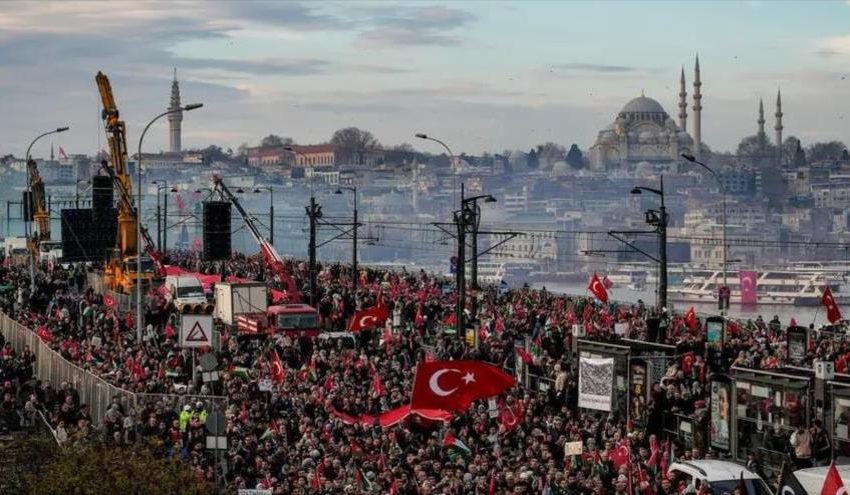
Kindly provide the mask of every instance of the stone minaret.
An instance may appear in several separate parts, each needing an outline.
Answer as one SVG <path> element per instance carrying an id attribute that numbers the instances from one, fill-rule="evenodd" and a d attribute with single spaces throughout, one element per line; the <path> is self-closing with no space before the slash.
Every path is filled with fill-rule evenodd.
<path id="1" fill-rule="evenodd" d="M 687 119 L 687 97 L 685 76 L 684 71 L 684 67 L 682 67 L 680 78 L 680 91 L 679 96 L 680 98 L 678 106 L 679 106 L 679 126 L 682 133 L 687 131 L 686 125 Z"/>
<path id="2" fill-rule="evenodd" d="M 693 108 L 694 114 L 694 129 L 693 133 L 694 143 L 694 154 L 697 159 L 701 159 L 701 112 L 702 108 L 701 101 L 702 96 L 700 90 L 701 85 L 699 61 L 697 54 L 695 65 L 694 93 L 693 96 L 694 104 Z"/>
<path id="3" fill-rule="evenodd" d="M 764 111 L 763 102 L 760 97 L 759 110 L 759 116 L 757 121 L 758 125 L 758 134 L 759 138 L 764 138 L 765 134 L 765 127 L 764 129 L 765 124 Z"/>
<path id="4" fill-rule="evenodd" d="M 781 91 L 777 91 L 776 109 L 775 116 L 776 122 L 774 127 L 776 135 L 776 148 L 777 146 L 776 159 L 777 165 L 782 166 L 781 160 L 782 158 L 781 152 L 782 148 L 782 134 L 783 128 L 782 119 L 783 113 L 781 107 Z"/>
<path id="5" fill-rule="evenodd" d="M 181 135 L 182 111 L 172 113 L 167 116 L 169 123 L 169 152 L 178 153 L 182 151 Z M 171 91 L 171 97 L 169 110 L 176 110 L 180 108 L 180 94 L 176 68 L 175 68 Z"/>

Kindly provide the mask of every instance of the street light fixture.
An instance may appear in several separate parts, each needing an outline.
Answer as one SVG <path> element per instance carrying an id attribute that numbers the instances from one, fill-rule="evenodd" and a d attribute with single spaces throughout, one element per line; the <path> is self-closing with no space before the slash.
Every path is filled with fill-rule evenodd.
<path id="1" fill-rule="evenodd" d="M 31 150 L 35 143 L 42 138 L 49 135 L 65 132 L 71 128 L 66 126 L 64 127 L 59 127 L 53 130 L 45 132 L 39 135 L 32 140 L 28 147 L 25 155 L 27 171 L 27 198 L 29 199 L 24 206 L 25 211 L 29 213 L 30 218 L 29 222 L 24 221 L 25 237 L 34 237 L 31 224 L 33 212 L 32 209 L 32 190 L 31 185 L 32 177 L 30 172 Z M 34 293 L 35 289 L 35 279 L 34 254 L 30 253 L 29 257 L 30 277 L 30 294 Z M 31 238 L 29 242 L 34 242 Z"/>
<path id="2" fill-rule="evenodd" d="M 136 243 L 137 270 L 136 277 L 136 293 L 137 297 L 136 306 L 136 333 L 137 343 L 141 343 L 143 326 L 142 317 L 142 251 L 141 247 L 142 241 L 141 224 L 142 202 L 142 163 L 143 159 L 142 150 L 143 141 L 146 134 L 150 127 L 158 120 L 164 116 L 185 111 L 189 111 L 203 107 L 203 103 L 192 103 L 184 106 L 166 110 L 150 120 L 141 133 L 138 144 L 137 162 L 136 164 L 137 172 L 138 188 L 136 212 L 137 236 Z"/>
<path id="3" fill-rule="evenodd" d="M 727 280 L 727 269 L 728 263 L 727 256 L 727 195 L 725 186 L 723 182 L 715 171 L 707 165 L 696 159 L 694 155 L 683 153 L 680 155 L 686 160 L 692 163 L 699 165 L 710 173 L 714 178 L 718 184 L 721 191 L 722 201 L 722 241 L 723 245 L 722 249 L 723 263 L 723 286 L 725 290 L 728 287 Z M 727 309 L 727 304 L 720 303 L 721 316 L 725 316 Z M 719 291 L 719 298 L 721 293 L 726 291 Z"/>
<path id="4" fill-rule="evenodd" d="M 356 305 L 356 297 L 358 285 L 359 272 L 358 271 L 358 252 L 357 248 L 358 234 L 358 220 L 357 197 L 357 188 L 354 186 L 340 186 L 334 193 L 342 196 L 343 190 L 352 191 L 354 204 L 353 211 L 352 246 L 352 292 L 354 295 L 355 307 Z"/>
<path id="5" fill-rule="evenodd" d="M 452 171 L 452 183 L 453 195 L 452 208 L 456 205 L 457 175 L 455 169 L 455 155 L 447 144 L 441 140 L 423 133 L 416 133 L 415 137 L 421 139 L 435 142 L 441 145 L 448 152 L 450 159 L 450 164 Z"/>
<path id="6" fill-rule="evenodd" d="M 659 273 L 658 296 L 657 304 L 660 309 L 667 308 L 667 288 L 668 284 L 667 269 L 667 231 L 668 217 L 666 210 L 664 199 L 664 195 L 663 176 L 660 177 L 660 189 L 641 186 L 632 187 L 631 194 L 637 195 L 647 192 L 660 196 L 660 207 L 658 212 L 651 210 L 647 211 L 645 219 L 647 224 L 651 225 L 656 227 L 659 239 Z"/>

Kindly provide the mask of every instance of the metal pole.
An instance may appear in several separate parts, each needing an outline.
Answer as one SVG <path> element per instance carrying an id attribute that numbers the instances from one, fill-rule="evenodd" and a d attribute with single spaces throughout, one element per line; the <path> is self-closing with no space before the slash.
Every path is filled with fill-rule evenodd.
<path id="1" fill-rule="evenodd" d="M 157 221 L 157 250 L 161 252 L 162 250 L 162 235 L 161 210 L 159 202 L 159 193 L 157 193 L 156 217 Z"/>
<path id="2" fill-rule="evenodd" d="M 461 182 L 461 209 L 458 211 L 456 219 L 458 235 L 456 274 L 457 297 L 456 306 L 456 329 L 460 339 L 465 343 L 464 307 L 465 309 L 465 246 L 466 214 L 463 202 L 464 190 L 464 184 Z"/>
<path id="3" fill-rule="evenodd" d="M 309 261 L 309 278 L 310 300 L 310 304 L 315 307 L 316 303 L 316 231 L 317 209 L 315 199 L 312 195 L 310 199 L 310 204 L 307 210 L 309 221 L 310 234 L 308 247 Z"/>
<path id="4" fill-rule="evenodd" d="M 357 254 L 358 244 L 357 246 L 358 238 L 358 220 L 357 197 L 357 191 L 355 186 L 352 189 L 354 196 L 353 225 L 352 259 L 352 286 L 356 302 L 356 296 L 358 285 L 358 277 L 359 279 Z"/>
<path id="5" fill-rule="evenodd" d="M 167 243 L 167 238 L 168 222 L 167 218 L 168 210 L 168 194 L 169 190 L 167 188 L 163 198 L 163 221 L 162 242 L 162 246 L 160 250 L 162 253 L 166 253 L 168 248 Z"/>
<path id="6" fill-rule="evenodd" d="M 663 176 L 661 176 L 660 181 L 661 202 L 660 211 L 661 216 L 659 230 L 660 254 L 659 258 L 660 264 L 659 291 L 659 305 L 663 308 L 667 308 L 668 267 L 667 269 L 667 229 L 668 219 L 664 199 L 664 195 Z"/>
<path id="7" fill-rule="evenodd" d="M 269 229 L 270 235 L 270 243 L 274 246 L 274 196 L 273 191 L 274 191 L 273 187 L 269 186 L 270 198 L 270 209 L 269 207 L 270 215 Z"/>
<path id="8" fill-rule="evenodd" d="M 475 201 L 471 210 L 472 215 L 471 224 L 472 222 L 471 239 L 471 286 L 474 290 L 479 288 L 478 279 L 478 235 L 480 216 L 480 207 L 476 201 Z"/>

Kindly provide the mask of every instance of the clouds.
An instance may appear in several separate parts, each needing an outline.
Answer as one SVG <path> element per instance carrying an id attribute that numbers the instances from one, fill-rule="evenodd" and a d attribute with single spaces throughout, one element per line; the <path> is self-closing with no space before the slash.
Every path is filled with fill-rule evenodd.
<path id="1" fill-rule="evenodd" d="M 476 17 L 467 11 L 458 9 L 439 6 L 430 7 L 402 8 L 397 7 L 374 9 L 367 9 L 366 14 L 366 21 L 370 26 L 360 34 L 361 39 L 375 45 L 404 46 L 429 45 L 441 45 L 445 46 L 458 45 L 464 40 L 457 32 L 458 29 L 475 21 Z"/>
<path id="2" fill-rule="evenodd" d="M 842 36 L 837 36 L 825 38 L 817 41 L 816 46 L 818 53 L 825 55 L 846 55 L 850 54 L 850 35 L 846 35 Z"/>
<path id="3" fill-rule="evenodd" d="M 551 67 L 555 69 L 560 69 L 568 71 L 597 73 L 608 74 L 614 74 L 633 73 L 638 71 L 638 67 L 619 65 L 612 65 L 588 63 L 577 63 L 569 63 L 555 64 Z"/>

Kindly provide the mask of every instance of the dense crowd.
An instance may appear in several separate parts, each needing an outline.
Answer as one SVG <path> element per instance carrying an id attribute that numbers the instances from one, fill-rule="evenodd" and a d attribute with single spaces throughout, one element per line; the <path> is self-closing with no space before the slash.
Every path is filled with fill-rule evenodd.
<path id="1" fill-rule="evenodd" d="M 282 494 L 343 493 L 449 494 L 484 493 L 634 493 L 664 495 L 685 490 L 664 468 L 675 458 L 715 457 L 702 433 L 706 430 L 706 389 L 710 363 L 705 361 L 705 333 L 697 316 L 657 312 L 643 304 L 625 305 L 525 288 L 480 291 L 469 316 L 481 343 L 476 350 L 451 331 L 455 298 L 451 282 L 427 274 L 362 270 L 357 293 L 352 293 L 350 268 L 335 264 L 322 267 L 315 296 L 325 331 L 344 331 L 353 312 L 384 303 L 390 314 L 385 327 L 363 330 L 352 339 L 241 338 L 233 329 L 221 328 L 221 349 L 215 352 L 223 370 L 220 383 L 202 383 L 193 371 L 190 351 L 179 348 L 176 309 L 157 291 L 148 294 L 142 339 L 137 341 L 133 314 L 122 314 L 85 286 L 86 268 L 57 266 L 38 275 L 36 292 L 30 295 L 28 274 L 13 266 L 0 267 L 0 282 L 15 288 L 0 294 L 0 308 L 33 330 L 66 359 L 124 389 L 137 392 L 226 396 L 224 404 L 209 400 L 153 400 L 130 409 L 116 399 L 103 420 L 104 441 L 122 444 L 145 440 L 158 443 L 165 455 L 183 457 L 201 479 L 214 482 L 214 457 L 206 450 L 204 422 L 219 407 L 227 414 L 227 485 L 232 488 L 266 488 Z M 660 318 L 661 341 L 677 348 L 664 377 L 653 380 L 643 419 L 630 423 L 619 414 L 581 412 L 578 407 L 577 368 L 572 352 L 575 324 L 589 340 L 616 341 L 626 335 L 637 340 L 647 340 L 647 318 Z M 463 359 L 485 360 L 512 372 L 519 366 L 551 385 L 545 389 L 516 387 L 492 401 L 483 401 L 445 423 L 416 416 L 384 428 L 371 419 L 408 403 L 416 364 L 424 360 Z M 74 390 L 64 383 L 58 391 L 40 383 L 27 398 L 9 389 L 20 425 L 36 407 L 45 412 L 63 444 L 91 437 L 89 412 Z M 776 318 L 767 323 L 760 319 L 732 324 L 725 352 L 736 367 L 781 368 L 786 362 L 784 327 Z M 193 271 L 275 282 L 259 257 L 238 256 L 225 262 L 204 263 L 189 253 L 173 253 L 171 263 Z M 10 356 L 3 348 L 0 385 L 23 383 L 32 377 L 32 364 L 25 353 Z M 817 433 L 806 430 L 780 441 L 781 447 L 804 461 L 821 456 Z M 806 359 L 829 358 L 848 366 L 850 348 L 846 342 L 815 338 Z M 665 432 L 670 412 L 694 418 L 696 432 L 689 448 Z M 284 381 L 261 391 L 259 381 L 271 377 L 271 352 L 275 350 L 286 368 Z M 290 261 L 285 267 L 308 295 L 307 264 Z M 566 443 L 582 441 L 582 454 L 567 455 Z M 450 435 L 460 440 L 467 449 L 448 448 L 443 441 Z"/>

